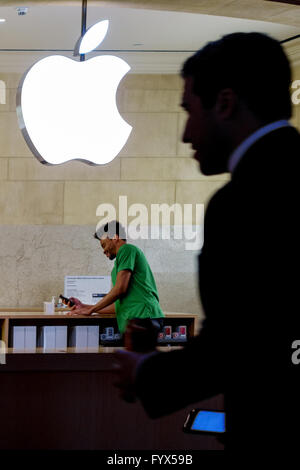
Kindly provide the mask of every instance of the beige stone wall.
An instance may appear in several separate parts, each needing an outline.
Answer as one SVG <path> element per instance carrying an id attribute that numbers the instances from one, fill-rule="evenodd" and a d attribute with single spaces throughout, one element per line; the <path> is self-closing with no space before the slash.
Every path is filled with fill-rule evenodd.
<path id="1" fill-rule="evenodd" d="M 67 163 L 63 165 L 50 167 L 42 165 L 34 158 L 27 147 L 19 129 L 15 109 L 16 86 L 20 77 L 14 74 L 8 75 L 0 74 L 0 79 L 7 83 L 7 103 L 0 106 L 0 177 L 2 181 L 0 193 L 0 215 L 2 224 L 73 224 L 77 225 L 96 224 L 96 208 L 103 202 L 117 205 L 119 195 L 127 195 L 129 205 L 133 203 L 144 203 L 149 210 L 151 203 L 183 204 L 193 201 L 195 194 L 197 202 L 206 202 L 212 193 L 223 184 L 224 176 L 208 179 L 200 174 L 196 162 L 191 159 L 189 147 L 180 143 L 185 115 L 180 109 L 181 89 L 182 85 L 179 77 L 171 75 L 127 75 L 118 90 L 118 107 L 124 119 L 134 127 L 127 143 L 117 158 L 111 163 L 103 166 L 93 167 L 77 162 Z"/>
<path id="2" fill-rule="evenodd" d="M 92 235 L 99 218 L 95 214 L 99 204 L 108 202 L 117 206 L 119 195 L 128 195 L 128 205 L 135 203 L 144 203 L 149 210 L 152 203 L 206 204 L 211 195 L 229 179 L 224 175 L 209 178 L 200 174 L 197 164 L 191 158 L 191 152 L 188 146 L 181 143 L 181 137 L 186 116 L 180 107 L 182 82 L 179 77 L 171 75 L 127 75 L 120 85 L 117 98 L 119 109 L 123 117 L 134 127 L 131 136 L 118 157 L 111 163 L 102 167 L 93 167 L 77 162 L 51 167 L 43 166 L 31 155 L 18 128 L 15 106 L 16 88 L 20 78 L 17 74 L 0 74 L 0 79 L 6 84 L 6 104 L 0 104 L 0 220 L 1 226 L 0 249 L 1 280 L 0 287 L 0 305 L 40 306 L 43 301 L 62 292 L 64 274 L 80 275 L 109 274 L 112 266 L 100 253 Z M 186 251 L 183 241 L 171 240 L 143 240 L 136 242 L 145 252 L 155 275 L 163 308 L 167 311 L 201 312 L 197 290 L 197 252 Z M 300 128 L 300 105 L 294 107 L 293 122 Z M 300 68 L 294 74 L 300 79 Z"/>

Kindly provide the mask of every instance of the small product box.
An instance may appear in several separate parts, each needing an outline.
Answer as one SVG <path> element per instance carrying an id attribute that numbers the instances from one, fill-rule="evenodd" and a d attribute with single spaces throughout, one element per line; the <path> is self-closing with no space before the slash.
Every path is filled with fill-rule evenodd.
<path id="1" fill-rule="evenodd" d="M 182 341 L 186 341 L 187 339 L 187 327 L 184 325 L 177 327 L 177 331 L 179 334 L 180 340 Z"/>
<path id="2" fill-rule="evenodd" d="M 44 302 L 44 313 L 47 314 L 54 314 L 55 312 L 55 304 L 52 302 Z"/>
<path id="3" fill-rule="evenodd" d="M 99 325 L 78 325 L 71 328 L 71 332 L 70 339 L 70 346 L 79 349 L 89 349 L 98 351 L 99 343 Z"/>
<path id="4" fill-rule="evenodd" d="M 114 328 L 112 327 L 107 327 L 105 328 L 106 340 L 114 340 Z"/>
<path id="5" fill-rule="evenodd" d="M 61 325 L 59 326 L 44 326 L 40 328 L 39 336 L 38 341 L 38 346 L 42 348 L 44 352 L 52 350 L 56 350 L 65 351 L 67 350 L 67 326 Z"/>
<path id="6" fill-rule="evenodd" d="M 44 351 L 55 350 L 55 326 L 45 326 L 41 327 L 39 336 L 38 341 L 38 346 L 44 349 L 42 350 Z"/>
<path id="7" fill-rule="evenodd" d="M 31 351 L 35 351 L 36 350 L 37 338 L 37 327 L 35 326 L 26 326 L 25 329 L 25 350 Z"/>
<path id="8" fill-rule="evenodd" d="M 65 351 L 67 350 L 67 326 L 63 325 L 59 325 L 61 326 L 55 326 L 55 348 L 56 350 Z"/>
<path id="9" fill-rule="evenodd" d="M 87 326 L 87 345 L 88 349 L 98 350 L 99 344 L 99 326 L 97 325 L 91 325 Z"/>
<path id="10" fill-rule="evenodd" d="M 88 346 L 88 328 L 89 327 L 85 326 L 78 325 L 71 328 L 70 342 L 70 346 L 75 348 L 78 349 L 86 349 Z"/>
<path id="11" fill-rule="evenodd" d="M 14 326 L 13 329 L 13 350 L 15 351 L 20 350 L 24 350 L 25 348 L 25 327 L 19 326 Z"/>
<path id="12" fill-rule="evenodd" d="M 179 331 L 178 333 L 177 331 L 173 333 L 172 336 L 172 340 L 174 341 L 178 341 L 180 340 L 180 336 Z"/>
<path id="13" fill-rule="evenodd" d="M 100 336 L 101 341 L 106 342 L 111 342 L 121 338 L 121 335 L 118 336 L 118 339 L 116 336 L 119 334 L 115 334 L 114 331 L 114 327 L 107 327 L 104 329 L 104 333 L 101 333 Z"/>
<path id="14" fill-rule="evenodd" d="M 164 340 L 164 334 L 163 332 L 159 332 L 158 334 L 157 341 L 159 342 L 163 342 Z"/>
<path id="15" fill-rule="evenodd" d="M 170 326 L 164 326 L 163 329 L 164 335 L 164 339 L 167 340 L 171 340 L 172 338 L 172 327 Z"/>
<path id="16" fill-rule="evenodd" d="M 13 326 L 13 351 L 36 351 L 36 326 Z"/>

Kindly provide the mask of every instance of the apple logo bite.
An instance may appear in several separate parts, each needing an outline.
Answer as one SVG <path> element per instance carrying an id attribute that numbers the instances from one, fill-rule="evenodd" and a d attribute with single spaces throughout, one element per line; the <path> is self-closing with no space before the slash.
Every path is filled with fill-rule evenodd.
<path id="1" fill-rule="evenodd" d="M 80 62 L 58 55 L 52 55 L 36 62 L 24 75 L 19 85 L 17 95 L 17 113 L 20 128 L 28 146 L 41 163 L 55 165 L 76 159 L 92 165 L 105 164 L 114 159 L 124 146 L 131 132 L 132 128 L 119 114 L 116 103 L 116 91 L 121 80 L 130 69 L 129 65 L 123 60 L 117 57 L 109 55 L 97 56 L 91 59 Z M 91 27 L 80 40 L 83 49 L 78 49 L 80 53 L 90 52 L 101 42 L 105 35 L 108 27 L 108 21 L 103 21 Z M 97 43 L 93 45 L 93 28 L 98 36 Z"/>

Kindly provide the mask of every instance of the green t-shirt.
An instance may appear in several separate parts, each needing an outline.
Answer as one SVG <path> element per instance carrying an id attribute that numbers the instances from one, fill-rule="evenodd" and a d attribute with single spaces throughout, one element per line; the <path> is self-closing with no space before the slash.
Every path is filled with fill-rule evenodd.
<path id="1" fill-rule="evenodd" d="M 118 272 L 124 270 L 130 270 L 132 273 L 126 294 L 115 302 L 116 317 L 121 334 L 125 331 L 128 320 L 135 318 L 160 318 L 164 316 L 159 304 L 159 299 L 156 284 L 150 267 L 143 252 L 136 246 L 126 243 L 119 248 L 111 275 L 113 285 L 115 285 Z"/>

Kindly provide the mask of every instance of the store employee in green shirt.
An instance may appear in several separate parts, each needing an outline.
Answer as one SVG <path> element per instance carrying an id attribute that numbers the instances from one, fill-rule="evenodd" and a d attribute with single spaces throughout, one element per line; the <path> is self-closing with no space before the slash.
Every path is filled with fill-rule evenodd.
<path id="1" fill-rule="evenodd" d="M 77 299 L 72 298 L 75 305 L 71 310 L 72 314 L 83 315 L 90 315 L 93 313 L 116 314 L 117 321 L 120 332 L 124 333 L 129 320 L 150 318 L 158 327 L 162 326 L 162 319 L 164 315 L 160 307 L 157 289 L 153 274 L 144 254 L 139 248 L 126 242 L 126 237 L 125 230 L 119 222 L 115 221 L 106 224 L 98 229 L 94 237 L 99 240 L 104 253 L 110 260 L 116 259 L 114 265 L 111 275 L 113 287 L 108 294 L 95 305 L 89 305 L 83 304 Z"/>

